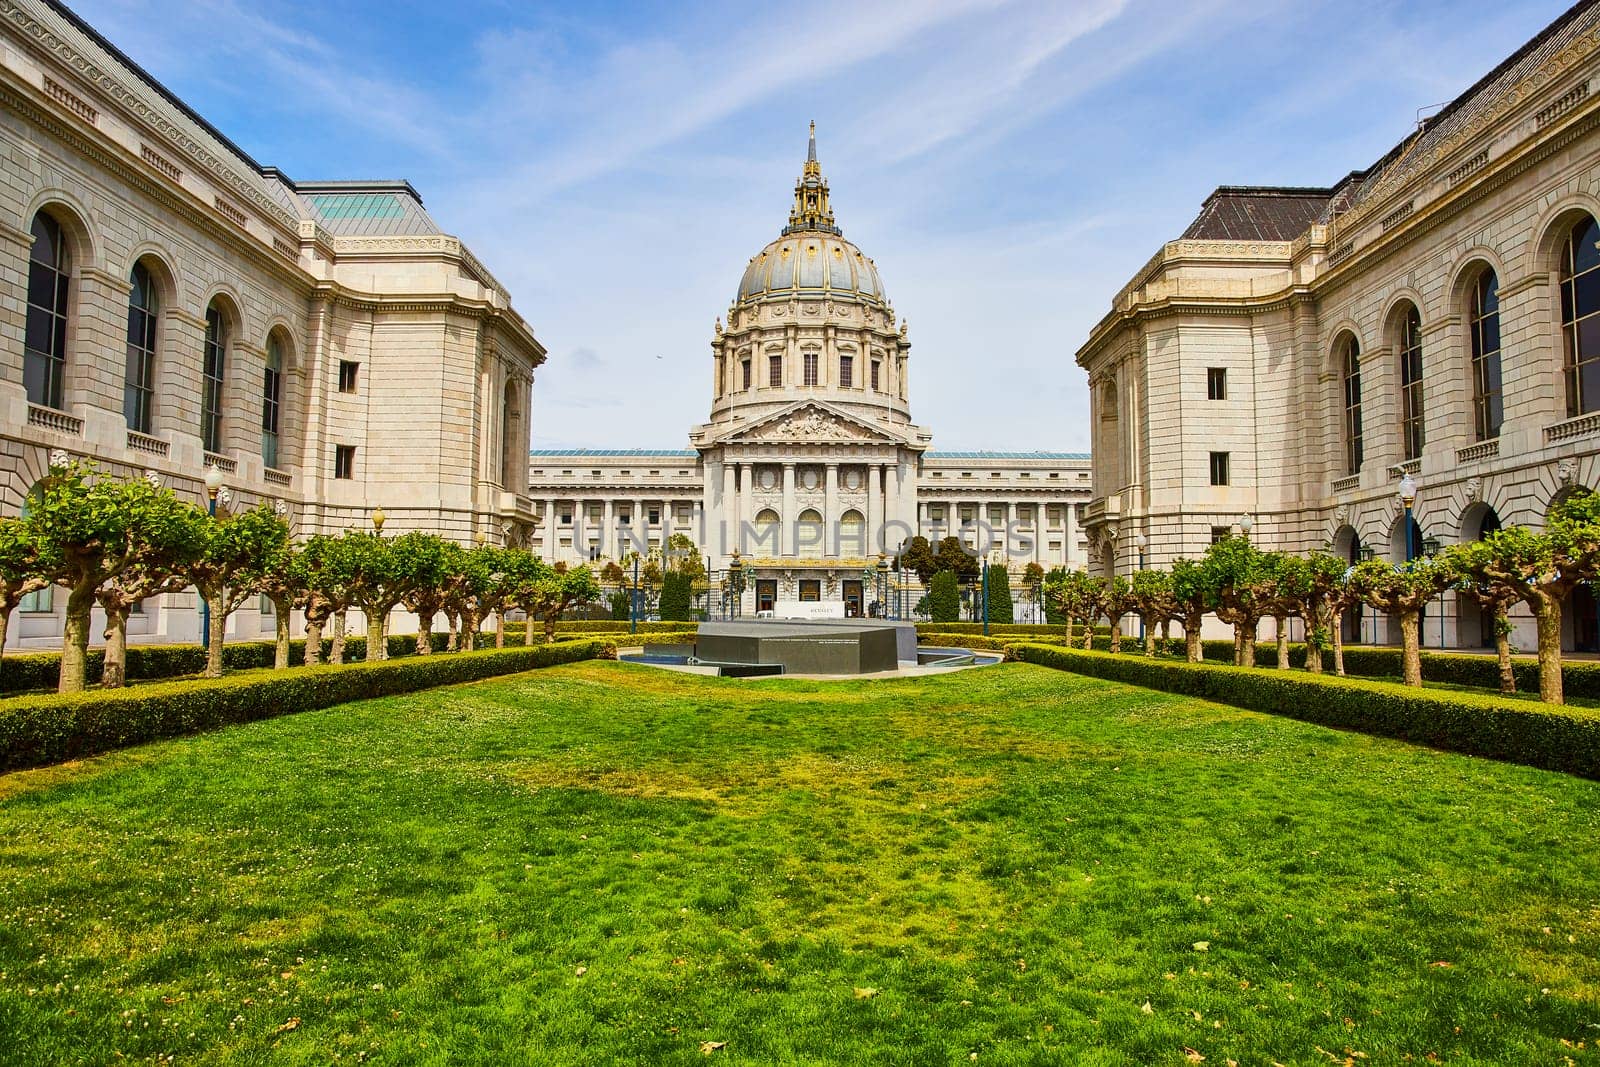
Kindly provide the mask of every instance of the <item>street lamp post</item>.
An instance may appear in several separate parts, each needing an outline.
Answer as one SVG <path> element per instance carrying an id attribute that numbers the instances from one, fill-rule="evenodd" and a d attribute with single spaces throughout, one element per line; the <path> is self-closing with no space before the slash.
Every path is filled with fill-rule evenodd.
<path id="1" fill-rule="evenodd" d="M 730 618 L 738 618 L 742 609 L 743 565 L 738 550 L 735 549 L 728 567 L 729 575 L 728 585 L 731 598 L 728 613 Z"/>
<path id="2" fill-rule="evenodd" d="M 1249 538 L 1253 525 L 1253 519 L 1249 513 L 1243 513 L 1236 522 L 1239 527 L 1242 535 L 1245 539 Z"/>
<path id="3" fill-rule="evenodd" d="M 1413 507 L 1417 491 L 1417 485 L 1411 474 L 1407 473 L 1401 479 L 1398 486 L 1398 495 L 1404 510 L 1405 530 L 1405 562 L 1409 564 L 1416 556 L 1416 548 L 1413 537 Z"/>
<path id="4" fill-rule="evenodd" d="M 1369 545 L 1361 545 L 1358 551 L 1361 563 L 1369 562 L 1375 558 L 1375 551 L 1373 547 Z M 1377 644 L 1377 632 L 1376 609 L 1374 606 L 1371 624 L 1372 638 L 1372 643 Z"/>
<path id="5" fill-rule="evenodd" d="M 634 560 L 633 586 L 630 601 L 630 634 L 636 634 L 639 614 L 640 579 L 640 560 L 636 553 Z"/>
<path id="6" fill-rule="evenodd" d="M 981 564 L 980 577 L 980 587 L 981 591 L 983 634 L 989 636 L 988 597 L 987 591 L 989 577 L 988 573 L 989 567 L 986 560 Z"/>
<path id="7" fill-rule="evenodd" d="M 878 557 L 877 569 L 878 579 L 878 611 L 880 619 L 889 617 L 888 586 L 890 565 L 886 553 L 880 553 Z"/>
<path id="8" fill-rule="evenodd" d="M 215 518 L 219 494 L 224 484 L 224 474 L 219 466 L 211 465 L 206 468 L 204 476 L 204 484 L 208 499 L 208 517 Z M 210 603 L 201 593 L 201 645 L 203 650 L 209 650 L 210 640 Z"/>
<path id="9" fill-rule="evenodd" d="M 1441 548 L 1441 544 L 1438 538 L 1430 536 L 1422 539 L 1422 551 L 1424 556 L 1431 560 L 1437 556 Z M 1442 590 L 1440 595 L 1441 607 L 1439 614 L 1440 622 L 1440 643 L 1439 647 L 1442 651 L 1445 646 L 1445 611 L 1444 594 Z M 1419 636 L 1420 632 L 1420 619 L 1419 621 Z"/>

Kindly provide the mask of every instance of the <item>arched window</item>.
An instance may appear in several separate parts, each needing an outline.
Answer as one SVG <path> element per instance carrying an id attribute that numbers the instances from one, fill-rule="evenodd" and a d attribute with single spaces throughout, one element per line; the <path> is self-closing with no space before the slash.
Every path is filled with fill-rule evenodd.
<path id="1" fill-rule="evenodd" d="M 264 464 L 267 468 L 275 469 L 279 467 L 280 422 L 281 418 L 283 357 L 281 344 L 276 333 L 268 336 L 262 393 L 261 452 Z"/>
<path id="2" fill-rule="evenodd" d="M 201 420 L 200 430 L 204 450 L 218 454 L 223 448 L 223 399 L 226 358 L 229 339 L 226 317 L 218 304 L 214 302 L 207 306 L 203 361 Z"/>
<path id="3" fill-rule="evenodd" d="M 799 516 L 796 534 L 796 547 L 799 554 L 805 556 L 820 556 L 824 554 L 824 545 L 825 535 L 823 519 L 820 513 L 814 509 L 806 509 Z"/>
<path id="4" fill-rule="evenodd" d="M 1347 474 L 1359 473 L 1363 460 L 1361 401 L 1360 361 L 1359 344 L 1351 335 L 1344 342 L 1341 357 L 1341 368 L 1344 403 L 1344 422 Z"/>
<path id="5" fill-rule="evenodd" d="M 1413 306 L 1409 306 L 1400 324 L 1400 334 L 1397 340 L 1400 360 L 1401 406 L 1402 419 L 1401 426 L 1403 453 L 1406 460 L 1419 459 L 1422 453 L 1424 441 L 1424 422 L 1420 317 L 1418 310 Z"/>
<path id="6" fill-rule="evenodd" d="M 1600 246 L 1600 231 L 1593 218 L 1586 216 L 1573 229 L 1563 249 L 1560 272 L 1563 328 L 1565 351 L 1565 378 L 1568 416 L 1572 417 L 1600 409 Z"/>
<path id="7" fill-rule="evenodd" d="M 1501 351 L 1497 276 L 1494 271 L 1485 269 L 1479 276 L 1473 291 L 1470 321 L 1472 368 L 1476 439 L 1482 441 L 1498 438 L 1503 417 L 1503 399 L 1501 379 Z"/>
<path id="8" fill-rule="evenodd" d="M 153 278 L 143 263 L 137 263 L 132 270 L 128 315 L 124 405 L 126 423 L 130 430 L 146 434 L 152 431 L 158 309 L 158 299 Z"/>
<path id="9" fill-rule="evenodd" d="M 59 224 L 45 212 L 38 212 L 32 223 L 33 242 L 30 254 L 24 361 L 24 381 L 27 398 L 30 403 L 56 409 L 64 407 L 67 320 L 71 263 L 63 232 Z"/>

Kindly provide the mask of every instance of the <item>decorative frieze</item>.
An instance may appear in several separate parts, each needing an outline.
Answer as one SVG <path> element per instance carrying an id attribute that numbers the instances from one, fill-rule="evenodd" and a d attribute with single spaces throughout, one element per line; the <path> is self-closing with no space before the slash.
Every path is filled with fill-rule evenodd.
<path id="1" fill-rule="evenodd" d="M 181 182 L 182 176 L 182 171 L 177 165 L 146 145 L 141 143 L 140 155 L 143 160 L 174 183 Z"/>
<path id="2" fill-rule="evenodd" d="M 246 228 L 248 219 L 244 212 L 223 198 L 219 196 L 214 198 L 214 203 L 219 213 L 235 225 L 241 228 Z"/>

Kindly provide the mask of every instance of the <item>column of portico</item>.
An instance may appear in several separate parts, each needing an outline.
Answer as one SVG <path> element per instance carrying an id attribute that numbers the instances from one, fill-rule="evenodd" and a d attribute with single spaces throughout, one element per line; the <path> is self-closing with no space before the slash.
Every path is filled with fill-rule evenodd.
<path id="1" fill-rule="evenodd" d="M 645 501 L 641 498 L 636 498 L 631 501 L 632 513 L 630 521 L 630 531 L 633 543 L 630 548 L 637 550 L 644 554 L 648 552 L 649 529 L 646 523 Z"/>
<path id="2" fill-rule="evenodd" d="M 868 465 L 866 483 L 867 494 L 864 515 L 864 525 L 866 533 L 865 551 L 869 558 L 874 556 L 883 549 L 882 525 L 884 512 L 883 491 L 884 479 L 882 466 L 876 462 Z"/>
<path id="3" fill-rule="evenodd" d="M 838 505 L 838 463 L 829 461 L 825 466 L 824 505 L 824 537 L 823 552 L 824 556 L 837 554 L 838 546 L 836 533 L 839 516 Z"/>
<path id="4" fill-rule="evenodd" d="M 724 562 L 738 546 L 737 531 L 737 506 L 736 465 L 724 458 L 722 462 L 723 487 L 722 496 L 722 506 L 719 517 L 723 527 L 720 538 Z"/>
<path id="5" fill-rule="evenodd" d="M 795 545 L 797 520 L 795 498 L 796 474 L 796 465 L 792 462 L 784 462 L 782 473 L 782 494 L 780 520 L 780 554 L 784 556 L 793 556 L 797 554 Z"/>
<path id="6" fill-rule="evenodd" d="M 1010 498 L 1005 503 L 1006 528 L 1004 549 L 1005 555 L 1009 559 L 1012 548 L 1012 531 L 1016 528 L 1017 516 L 1017 505 L 1014 498 Z"/>
<path id="7" fill-rule="evenodd" d="M 608 558 L 615 558 L 616 539 L 615 535 L 616 519 L 613 497 L 607 496 L 602 499 L 602 512 L 600 546 L 601 556 Z"/>
<path id="8" fill-rule="evenodd" d="M 755 463 L 740 463 L 740 517 L 742 526 L 753 526 L 755 517 L 754 469 Z"/>

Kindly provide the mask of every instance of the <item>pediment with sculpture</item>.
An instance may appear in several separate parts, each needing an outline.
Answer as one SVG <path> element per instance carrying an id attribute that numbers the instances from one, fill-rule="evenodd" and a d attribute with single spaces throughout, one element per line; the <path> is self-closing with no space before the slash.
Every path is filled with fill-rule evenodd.
<path id="1" fill-rule="evenodd" d="M 809 400 L 776 413 L 731 434 L 723 440 L 728 443 L 868 443 L 875 444 L 901 443 L 901 437 L 837 409 Z"/>

